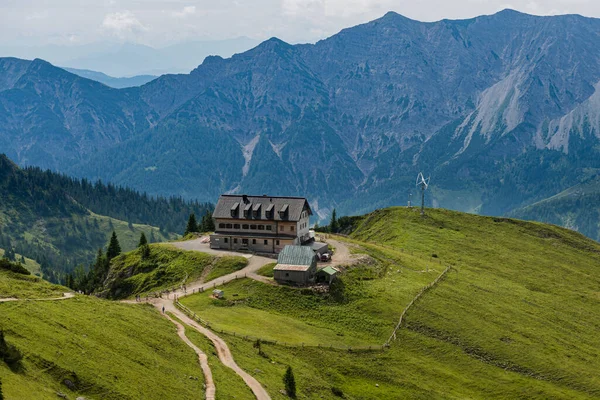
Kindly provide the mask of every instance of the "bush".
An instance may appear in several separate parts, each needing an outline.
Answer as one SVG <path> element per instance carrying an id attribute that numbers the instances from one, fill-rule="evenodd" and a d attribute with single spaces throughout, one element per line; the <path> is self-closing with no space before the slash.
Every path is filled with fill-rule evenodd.
<path id="1" fill-rule="evenodd" d="M 12 370 L 19 370 L 21 366 L 21 361 L 23 357 L 20 351 L 14 346 L 7 343 L 5 339 L 4 332 L 0 329 L 0 359 L 4 361 Z"/>
<path id="2" fill-rule="evenodd" d="M 284 376 L 283 381 L 285 386 L 285 390 L 287 395 L 292 398 L 296 398 L 296 387 L 294 375 L 291 366 L 288 366 L 288 367 Z"/>
<path id="3" fill-rule="evenodd" d="M 30 275 L 30 273 L 24 266 L 19 263 L 15 263 L 11 262 L 7 259 L 0 259 L 0 269 L 2 269 L 6 270 L 20 274 L 26 275 Z"/>
<path id="4" fill-rule="evenodd" d="M 332 387 L 331 390 L 333 394 L 337 397 L 343 398 L 345 397 L 343 391 L 340 389 L 336 387 Z"/>

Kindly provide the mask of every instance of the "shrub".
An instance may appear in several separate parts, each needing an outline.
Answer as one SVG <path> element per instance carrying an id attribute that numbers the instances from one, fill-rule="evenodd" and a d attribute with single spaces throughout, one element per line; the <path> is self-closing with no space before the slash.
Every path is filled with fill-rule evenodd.
<path id="1" fill-rule="evenodd" d="M 288 367 L 284 376 L 283 381 L 285 386 L 285 390 L 287 395 L 292 398 L 296 398 L 296 387 L 294 375 L 291 366 L 288 366 Z"/>
<path id="2" fill-rule="evenodd" d="M 30 275 L 30 273 L 24 266 L 19 263 L 15 263 L 11 262 L 7 259 L 0 259 L 0 269 L 2 269 L 6 270 L 20 274 L 26 275 Z"/>
<path id="3" fill-rule="evenodd" d="M 340 389 L 336 387 L 332 387 L 331 390 L 333 394 L 337 397 L 343 398 L 345 397 L 343 391 Z"/>
<path id="4" fill-rule="evenodd" d="M 20 351 L 14 346 L 7 343 L 4 335 L 4 331 L 0 330 L 0 359 L 4 361 L 12 370 L 19 370 L 21 366 L 21 361 L 23 357 Z"/>

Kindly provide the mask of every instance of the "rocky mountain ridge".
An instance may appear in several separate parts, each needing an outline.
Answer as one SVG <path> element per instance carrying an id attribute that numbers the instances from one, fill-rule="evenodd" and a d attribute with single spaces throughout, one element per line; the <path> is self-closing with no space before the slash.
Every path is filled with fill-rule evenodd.
<path id="1" fill-rule="evenodd" d="M 307 196 L 320 216 L 325 218 L 334 206 L 344 213 L 358 213 L 393 204 L 406 204 L 418 170 L 431 174 L 433 186 L 427 201 L 432 205 L 488 214 L 502 214 L 558 193 L 599 168 L 600 135 L 596 88 L 600 81 L 600 20 L 573 15 L 539 17 L 506 10 L 496 14 L 467 20 L 422 23 L 391 12 L 376 21 L 346 29 L 313 45 L 291 45 L 274 38 L 232 58 L 210 57 L 188 75 L 164 75 L 141 87 L 118 90 L 97 87 L 83 79 L 57 71 L 42 77 L 32 65 L 51 66 L 35 60 L 26 69 L 15 61 L 0 63 L 4 78 L 0 82 L 0 139 L 6 139 L 0 149 L 22 164 L 34 164 L 90 178 L 100 178 L 153 193 L 213 200 L 221 192 L 275 193 Z M 29 76 L 37 83 L 23 83 Z"/>

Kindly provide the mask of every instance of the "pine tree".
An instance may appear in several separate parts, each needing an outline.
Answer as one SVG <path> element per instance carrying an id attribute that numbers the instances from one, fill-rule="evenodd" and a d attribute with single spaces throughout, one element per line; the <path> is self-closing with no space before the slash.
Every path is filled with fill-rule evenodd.
<path id="1" fill-rule="evenodd" d="M 337 233 L 339 230 L 339 222 L 338 224 L 336 209 L 333 209 L 331 220 L 330 224 L 329 229 L 331 233 Z"/>
<path id="2" fill-rule="evenodd" d="M 107 251 L 106 256 L 107 261 L 110 261 L 121 253 L 121 248 L 115 231 L 113 231 L 109 244 Z"/>
<path id="3" fill-rule="evenodd" d="M 4 398 L 2 390 L 2 383 L 0 380 L 0 400 L 4 400 Z"/>
<path id="4" fill-rule="evenodd" d="M 138 244 L 138 248 L 148 244 L 148 242 L 147 240 L 144 232 L 142 232 L 140 236 L 140 239 Z"/>
<path id="5" fill-rule="evenodd" d="M 195 215 L 194 213 L 191 213 L 189 217 L 185 233 L 184 235 L 187 235 L 191 233 L 198 232 L 199 230 Z"/>
<path id="6" fill-rule="evenodd" d="M 21 256 L 21 259 L 20 261 L 23 265 L 24 263 L 25 265 L 26 261 L 24 256 Z"/>
<path id="7" fill-rule="evenodd" d="M 288 396 L 292 398 L 296 398 L 296 385 L 294 375 L 291 366 L 288 366 L 288 367 L 284 376 L 283 381 L 285 386 L 285 390 Z"/>

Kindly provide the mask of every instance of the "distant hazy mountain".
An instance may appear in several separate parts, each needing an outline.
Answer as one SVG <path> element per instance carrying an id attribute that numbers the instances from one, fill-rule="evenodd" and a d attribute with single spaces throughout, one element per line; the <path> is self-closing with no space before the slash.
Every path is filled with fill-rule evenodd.
<path id="1" fill-rule="evenodd" d="M 157 78 L 155 75 L 141 75 L 129 77 L 113 77 L 100 72 L 88 70 L 83 70 L 72 68 L 63 68 L 67 71 L 82 77 L 102 83 L 113 88 L 124 88 L 141 86 Z"/>
<path id="2" fill-rule="evenodd" d="M 161 76 L 141 87 L 117 90 L 79 78 L 40 60 L 28 62 L 11 59 L 0 61 L 0 149 L 22 164 L 38 164 L 74 174 L 125 184 L 157 194 L 177 194 L 211 201 L 225 191 L 308 195 L 315 210 L 324 218 L 334 206 L 342 213 L 356 213 L 393 204 L 405 204 L 411 191 L 416 194 L 414 180 L 420 169 L 433 178 L 427 197 L 429 204 L 466 211 L 501 215 L 557 194 L 600 168 L 600 20 L 578 16 L 537 17 L 508 10 L 468 20 L 421 23 L 391 12 L 377 20 L 345 30 L 313 45 L 290 45 L 274 38 L 232 58 L 209 57 L 189 74 Z"/>
<path id="3" fill-rule="evenodd" d="M 161 48 L 154 48 L 147 46 L 127 43 L 123 44 L 103 42 L 72 46 L 51 45 L 30 47 L 0 46 L 0 56 L 15 57 L 25 59 L 43 59 L 55 65 L 64 66 L 68 68 L 98 71 L 110 76 L 125 77 L 140 75 L 159 75 L 169 73 L 187 73 L 196 67 L 209 55 L 218 55 L 224 57 L 229 57 L 234 54 L 245 51 L 257 45 L 258 41 L 244 37 L 232 39 L 209 41 L 194 41 L 184 42 Z"/>
<path id="4" fill-rule="evenodd" d="M 576 230 L 600 242 L 600 174 L 547 199 L 537 202 L 534 204 L 511 212 L 510 216 L 518 218 L 545 222 L 563 226 Z"/>

